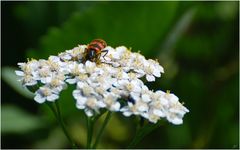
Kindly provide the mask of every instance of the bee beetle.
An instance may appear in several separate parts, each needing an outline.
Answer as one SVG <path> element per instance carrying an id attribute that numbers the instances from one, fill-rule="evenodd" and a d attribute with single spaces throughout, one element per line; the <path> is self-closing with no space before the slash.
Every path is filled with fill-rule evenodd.
<path id="1" fill-rule="evenodd" d="M 108 50 L 103 50 L 107 45 L 107 44 L 104 40 L 100 39 L 96 39 L 92 41 L 91 41 L 90 45 L 89 43 L 86 49 L 85 50 L 85 54 L 84 61 L 85 61 L 89 60 L 93 62 L 100 63 L 100 59 L 101 53 L 106 53 L 103 56 L 104 60 L 106 58 L 104 58 L 108 52 Z"/>

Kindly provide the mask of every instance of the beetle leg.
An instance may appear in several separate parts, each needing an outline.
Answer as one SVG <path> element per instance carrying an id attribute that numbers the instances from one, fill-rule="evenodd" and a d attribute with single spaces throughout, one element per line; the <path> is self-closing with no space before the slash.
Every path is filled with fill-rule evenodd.
<path id="1" fill-rule="evenodd" d="M 87 48 L 85 48 L 85 51 L 83 55 L 83 59 L 82 57 L 83 62 L 86 62 L 87 58 Z"/>
<path id="2" fill-rule="evenodd" d="M 97 53 L 99 54 L 96 54 L 96 58 L 94 59 L 96 59 L 96 63 L 99 64 L 101 63 L 100 60 L 101 53 Z"/>
<path id="3" fill-rule="evenodd" d="M 106 54 L 107 56 L 108 50 L 103 50 L 100 52 L 105 53 L 103 56 L 104 60 L 107 60 L 105 58 Z"/>

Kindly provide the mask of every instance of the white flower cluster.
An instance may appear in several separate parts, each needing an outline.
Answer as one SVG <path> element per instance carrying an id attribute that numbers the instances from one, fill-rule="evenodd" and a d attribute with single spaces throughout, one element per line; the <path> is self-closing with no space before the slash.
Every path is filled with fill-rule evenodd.
<path id="1" fill-rule="evenodd" d="M 89 61 L 83 62 L 83 58 L 85 53 L 86 45 L 79 45 L 79 46 L 61 53 L 57 56 L 51 56 L 46 60 L 31 60 L 26 63 L 18 63 L 22 71 L 16 71 L 16 74 L 21 77 L 22 85 L 29 87 L 37 85 L 38 88 L 35 92 L 34 100 L 39 103 L 43 103 L 46 101 L 54 101 L 58 99 L 61 91 L 67 87 L 67 83 L 76 85 L 76 88 L 73 92 L 73 96 L 76 101 L 76 107 L 79 109 L 83 109 L 88 116 L 92 116 L 96 113 L 99 113 L 100 109 L 105 108 L 111 111 L 122 112 L 124 116 L 137 115 L 147 119 L 151 122 L 156 123 L 160 118 L 165 118 L 170 122 L 174 124 L 181 124 L 184 114 L 189 111 L 178 101 L 178 97 L 168 92 L 158 91 L 154 92 L 145 85 L 141 79 L 145 77 L 148 82 L 155 81 L 155 77 L 160 77 L 164 71 L 157 61 L 144 59 L 146 58 L 140 54 L 132 52 L 123 46 L 115 48 L 108 46 L 105 49 L 109 50 L 105 57 L 100 57 L 101 63 L 97 64 L 94 62 Z"/>

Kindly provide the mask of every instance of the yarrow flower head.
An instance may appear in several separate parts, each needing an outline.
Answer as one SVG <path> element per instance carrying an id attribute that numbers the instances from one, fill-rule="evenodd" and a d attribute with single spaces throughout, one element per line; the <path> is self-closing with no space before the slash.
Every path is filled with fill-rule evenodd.
<path id="1" fill-rule="evenodd" d="M 137 115 L 147 119 L 151 122 L 155 123 L 160 119 L 165 118 L 170 122 L 174 124 L 182 124 L 183 120 L 182 119 L 185 113 L 190 111 L 180 103 L 178 97 L 168 91 L 164 92 L 160 90 L 154 92 L 147 87 L 141 79 L 145 78 L 149 82 L 155 81 L 155 78 L 159 78 L 164 71 L 163 67 L 156 61 L 151 59 L 147 59 L 139 53 L 132 52 L 124 46 L 113 48 L 109 46 L 105 46 L 99 51 L 89 51 L 89 45 L 79 45 L 79 46 L 61 53 L 57 56 L 50 56 L 47 60 L 41 59 L 37 61 L 33 59 L 28 61 L 27 63 L 18 63 L 21 70 L 17 70 L 16 73 L 19 76 L 23 86 L 29 87 L 36 86 L 38 87 L 35 93 L 34 100 L 39 103 L 43 103 L 46 101 L 53 102 L 57 100 L 61 91 L 67 88 L 67 84 L 71 84 L 76 86 L 75 90 L 73 90 L 73 96 L 76 101 L 76 107 L 85 111 L 86 115 L 90 117 L 100 112 L 100 109 L 106 109 L 115 112 L 120 112 L 125 116 Z M 106 51 L 104 55 L 100 51 Z"/>

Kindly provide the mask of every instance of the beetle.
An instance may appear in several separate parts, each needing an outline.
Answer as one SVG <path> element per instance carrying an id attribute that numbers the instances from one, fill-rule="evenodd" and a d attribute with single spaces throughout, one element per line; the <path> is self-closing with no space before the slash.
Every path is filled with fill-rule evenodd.
<path id="1" fill-rule="evenodd" d="M 103 50 L 107 45 L 107 44 L 104 40 L 100 39 L 94 39 L 94 40 L 90 42 L 85 50 L 85 58 L 84 56 L 85 61 L 89 60 L 93 62 L 99 63 L 100 61 L 100 57 L 102 53 L 106 53 L 103 55 L 104 60 L 105 59 L 104 57 L 107 55 L 108 51 L 109 50 Z"/>

